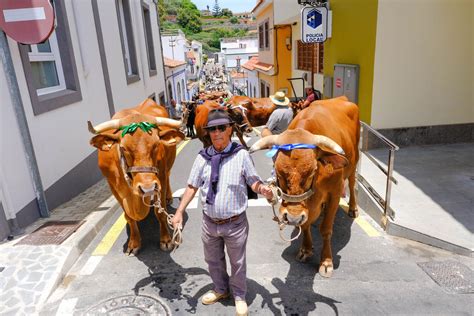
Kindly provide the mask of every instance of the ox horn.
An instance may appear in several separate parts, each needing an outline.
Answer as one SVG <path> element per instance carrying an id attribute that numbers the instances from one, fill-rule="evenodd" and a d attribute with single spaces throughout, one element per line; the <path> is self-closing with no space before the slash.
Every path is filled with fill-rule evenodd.
<path id="1" fill-rule="evenodd" d="M 333 150 L 334 151 L 339 154 L 344 155 L 346 155 L 344 151 L 341 146 L 331 139 L 325 136 L 321 135 L 313 135 L 312 142 L 314 145 L 321 146 L 321 145 Z"/>
<path id="2" fill-rule="evenodd" d="M 179 128 L 182 126 L 182 122 L 177 120 L 167 118 L 159 117 L 155 117 L 157 125 L 160 126 L 167 126 L 175 128 Z"/>
<path id="3" fill-rule="evenodd" d="M 269 148 L 274 145 L 278 143 L 278 136 L 280 135 L 271 135 L 264 137 L 259 140 L 255 143 L 253 144 L 249 150 L 249 153 L 251 153 L 264 149 Z"/>
<path id="4" fill-rule="evenodd" d="M 104 131 L 112 129 L 118 129 L 120 126 L 120 120 L 118 119 L 114 119 L 99 124 L 95 126 L 94 127 L 90 121 L 87 121 L 89 131 L 93 134 L 98 134 Z"/>

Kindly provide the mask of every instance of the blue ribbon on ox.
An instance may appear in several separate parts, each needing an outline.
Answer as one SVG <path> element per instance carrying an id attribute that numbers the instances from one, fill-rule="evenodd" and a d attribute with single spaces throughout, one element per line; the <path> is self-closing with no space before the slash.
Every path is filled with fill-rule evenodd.
<path id="1" fill-rule="evenodd" d="M 273 145 L 271 149 L 266 154 L 267 157 L 273 157 L 279 150 L 290 151 L 294 149 L 313 149 L 317 148 L 317 146 L 312 144 L 296 143 L 297 144 L 295 144 Z"/>

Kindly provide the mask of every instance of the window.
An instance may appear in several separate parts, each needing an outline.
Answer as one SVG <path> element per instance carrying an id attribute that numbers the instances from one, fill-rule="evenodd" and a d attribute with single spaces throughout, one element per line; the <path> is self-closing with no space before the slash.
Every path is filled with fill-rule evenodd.
<path id="1" fill-rule="evenodd" d="M 264 23 L 264 27 L 265 43 L 265 48 L 269 49 L 270 45 L 269 47 L 269 21 L 267 21 Z"/>
<path id="2" fill-rule="evenodd" d="M 122 50 L 127 80 L 127 84 L 135 82 L 139 80 L 138 70 L 135 47 L 133 35 L 132 23 L 131 16 L 130 5 L 129 0 L 117 0 L 117 14 L 118 18 L 119 30 L 121 38 Z"/>
<path id="3" fill-rule="evenodd" d="M 297 64 L 297 69 L 301 70 L 312 71 L 312 62 L 314 62 L 314 69 L 313 67 L 315 73 L 323 73 L 323 63 L 324 47 L 323 43 L 304 43 L 298 39 Z"/>
<path id="4" fill-rule="evenodd" d="M 179 81 L 177 84 L 177 102 L 180 103 L 181 103 L 181 85 Z"/>
<path id="5" fill-rule="evenodd" d="M 172 87 L 171 82 L 168 82 L 168 94 L 169 100 L 173 99 L 173 91 Z"/>
<path id="6" fill-rule="evenodd" d="M 48 40 L 43 43 L 35 45 L 29 45 L 28 49 L 29 49 L 28 55 L 31 66 L 32 74 L 35 87 L 36 85 L 38 95 L 42 95 L 53 92 L 65 89 L 65 82 L 57 39 L 54 31 Z"/>
<path id="7" fill-rule="evenodd" d="M 55 0 L 57 26 L 47 41 L 40 44 L 34 45 L 28 45 L 18 44 L 19 49 L 34 115 L 38 115 L 75 102 L 82 100 L 82 98 L 73 49 L 70 36 L 66 9 L 62 0 Z"/>
<path id="8" fill-rule="evenodd" d="M 269 31 L 269 22 L 268 20 L 259 25 L 259 49 L 261 50 L 265 50 L 270 48 L 269 42 L 270 44 Z"/>
<path id="9" fill-rule="evenodd" d="M 182 79 L 182 97 L 181 99 L 183 102 L 186 98 L 185 97 L 186 86 L 185 85 L 184 79 Z"/>
<path id="10" fill-rule="evenodd" d="M 271 96 L 270 95 L 270 85 L 266 82 L 262 80 L 260 80 L 260 97 L 262 98 Z"/>
<path id="11" fill-rule="evenodd" d="M 146 4 L 142 2 L 143 16 L 145 36 L 145 40 L 147 48 L 148 61 L 149 69 L 149 76 L 153 76 L 157 74 L 154 45 L 152 31 L 150 12 L 149 8 Z"/>

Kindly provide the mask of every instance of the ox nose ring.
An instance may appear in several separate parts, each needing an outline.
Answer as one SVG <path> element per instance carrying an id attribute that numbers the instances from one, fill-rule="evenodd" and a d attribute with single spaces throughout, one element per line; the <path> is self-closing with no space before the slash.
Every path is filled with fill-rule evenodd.
<path id="1" fill-rule="evenodd" d="M 144 196 L 153 196 L 155 192 L 156 187 L 156 183 L 153 183 L 153 185 L 149 187 L 144 187 L 141 185 L 139 185 L 139 188 L 142 192 Z"/>

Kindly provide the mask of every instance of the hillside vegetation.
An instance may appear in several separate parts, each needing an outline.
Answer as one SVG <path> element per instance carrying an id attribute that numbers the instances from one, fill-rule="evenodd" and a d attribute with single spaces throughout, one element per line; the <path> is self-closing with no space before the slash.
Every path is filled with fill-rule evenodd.
<path id="1" fill-rule="evenodd" d="M 246 36 L 249 28 L 244 25 L 240 25 L 239 21 L 228 8 L 221 9 L 216 0 L 212 10 L 212 16 L 208 16 L 202 17 L 200 11 L 192 1 L 188 0 L 158 0 L 158 11 L 160 18 L 161 31 L 180 29 L 186 34 L 186 38 L 192 40 L 197 40 L 203 44 L 203 50 L 206 54 L 220 51 L 220 39 L 230 37 L 239 37 Z"/>

